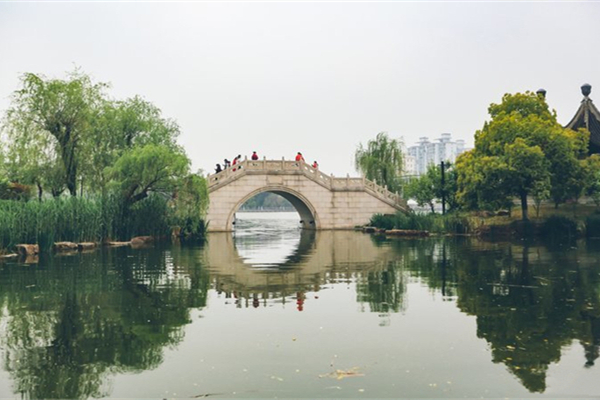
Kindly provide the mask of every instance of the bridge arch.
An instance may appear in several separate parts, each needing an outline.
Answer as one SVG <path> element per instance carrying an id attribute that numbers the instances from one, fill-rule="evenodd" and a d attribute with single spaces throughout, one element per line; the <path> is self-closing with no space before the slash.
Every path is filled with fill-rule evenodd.
<path id="1" fill-rule="evenodd" d="M 319 217 L 315 208 L 307 198 L 297 191 L 287 187 L 276 185 L 278 186 L 267 186 L 259 188 L 242 197 L 235 205 L 231 211 L 227 219 L 227 227 L 232 227 L 234 220 L 236 214 L 244 203 L 260 193 L 269 192 L 279 195 L 289 201 L 299 214 L 303 230 L 304 229 L 320 229 Z"/>

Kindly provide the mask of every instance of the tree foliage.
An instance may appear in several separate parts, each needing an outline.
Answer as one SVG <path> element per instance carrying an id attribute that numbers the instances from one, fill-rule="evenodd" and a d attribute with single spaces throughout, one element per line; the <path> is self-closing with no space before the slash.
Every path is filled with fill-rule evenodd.
<path id="1" fill-rule="evenodd" d="M 443 197 L 445 199 L 448 211 L 452 211 L 458 207 L 456 196 L 456 172 L 454 166 L 450 163 L 445 163 L 444 183 L 442 183 L 442 176 L 441 165 L 429 165 L 425 174 L 408 182 L 404 189 L 404 193 L 406 198 L 414 199 L 420 207 L 428 205 L 433 213 L 435 201 L 441 202 Z"/>
<path id="2" fill-rule="evenodd" d="M 159 193 L 170 196 L 174 192 L 179 178 L 186 175 L 189 169 L 189 161 L 183 153 L 174 151 L 163 145 L 148 144 L 142 147 L 137 147 L 123 154 L 110 169 L 109 175 L 112 179 L 115 185 L 118 185 L 126 204 L 132 204 L 146 198 L 150 192 Z"/>
<path id="3" fill-rule="evenodd" d="M 368 179 L 377 182 L 378 184 L 387 186 L 390 191 L 400 191 L 401 186 L 400 180 L 403 164 L 403 159 L 400 142 L 398 140 L 389 138 L 386 132 L 382 132 L 377 135 L 375 139 L 368 141 L 366 147 L 360 143 L 355 153 L 355 167 L 359 171 Z"/>
<path id="4" fill-rule="evenodd" d="M 44 192 L 59 198 L 66 188 L 72 197 L 81 194 L 101 199 L 103 206 L 103 220 L 110 220 L 105 214 L 118 209 L 124 222 L 133 205 L 150 196 L 161 196 L 164 203 L 175 199 L 176 194 L 185 194 L 186 200 L 172 201 L 172 205 L 183 207 L 170 215 L 173 224 L 183 220 L 198 223 L 205 213 L 208 194 L 202 176 L 190 174 L 190 161 L 177 141 L 180 131 L 176 122 L 163 116 L 160 108 L 138 96 L 123 100 L 110 99 L 106 94 L 107 84 L 93 82 L 88 75 L 76 70 L 67 75 L 66 79 L 51 79 L 38 74 L 26 73 L 21 78 L 21 88 L 13 94 L 11 105 L 2 120 L 0 150 L 0 169 L 4 180 L 16 184 L 36 186 L 39 200 L 44 199 Z M 108 233 L 113 229 L 107 226 L 104 232 Z"/>
<path id="5" fill-rule="evenodd" d="M 21 79 L 22 87 L 13 94 L 12 105 L 7 114 L 7 124 L 17 146 L 22 151 L 26 137 L 32 142 L 31 146 L 36 150 L 43 152 L 46 159 L 39 163 L 30 161 L 34 169 L 45 163 L 60 160 L 64 173 L 65 186 L 74 197 L 77 192 L 77 181 L 82 155 L 80 151 L 86 136 L 89 132 L 95 109 L 101 101 L 105 84 L 92 82 L 88 76 L 76 70 L 69 74 L 69 80 L 50 79 L 31 73 L 24 74 Z M 20 160 L 36 155 L 23 150 L 20 154 Z"/>
<path id="6" fill-rule="evenodd" d="M 549 110 L 544 98 L 533 93 L 505 94 L 501 104 L 491 104 L 488 110 L 491 118 L 475 136 L 475 148 L 461 155 L 457 161 L 458 198 L 463 205 L 472 208 L 498 208 L 510 205 L 515 197 L 520 199 L 523 219 L 528 219 L 528 197 L 542 198 L 550 195 L 557 204 L 581 196 L 585 171 L 583 158 L 587 152 L 589 133 L 585 130 L 574 131 L 562 128 L 556 119 L 555 113 Z"/>

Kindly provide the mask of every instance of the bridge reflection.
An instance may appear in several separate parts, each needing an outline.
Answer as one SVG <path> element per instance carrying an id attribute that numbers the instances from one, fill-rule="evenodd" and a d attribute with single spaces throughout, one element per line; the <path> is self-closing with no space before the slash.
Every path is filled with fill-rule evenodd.
<path id="1" fill-rule="evenodd" d="M 231 233 L 210 233 L 205 250 L 206 264 L 213 281 L 213 287 L 227 296 L 250 299 L 283 299 L 290 296 L 300 297 L 307 291 L 318 292 L 325 284 L 337 282 L 350 282 L 359 276 L 366 276 L 369 272 L 380 271 L 396 258 L 391 247 L 380 248 L 376 246 L 369 235 L 362 235 L 347 231 L 310 231 L 302 230 L 296 248 L 279 263 L 271 263 L 266 266 L 262 263 L 250 263 L 240 253 L 240 243 L 236 243 L 236 239 Z M 266 249 L 273 244 L 267 240 L 261 244 Z"/>

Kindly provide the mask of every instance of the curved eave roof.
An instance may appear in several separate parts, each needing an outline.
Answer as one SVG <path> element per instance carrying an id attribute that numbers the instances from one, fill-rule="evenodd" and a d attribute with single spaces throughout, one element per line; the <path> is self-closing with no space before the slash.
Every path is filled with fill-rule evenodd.
<path id="1" fill-rule="evenodd" d="M 591 99 L 586 97 L 582 102 L 574 117 L 572 119 L 565 127 L 571 129 L 576 130 L 583 127 L 590 131 L 590 153 L 600 153 L 600 111 L 596 108 Z"/>

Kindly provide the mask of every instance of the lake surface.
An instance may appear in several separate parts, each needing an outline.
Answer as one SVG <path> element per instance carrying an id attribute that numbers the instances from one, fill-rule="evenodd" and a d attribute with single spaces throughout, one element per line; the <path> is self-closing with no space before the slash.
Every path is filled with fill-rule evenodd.
<path id="1" fill-rule="evenodd" d="M 583 241 L 566 245 L 485 242 L 470 238 L 437 238 L 413 240 L 388 240 L 356 232 L 300 232 L 297 215 L 281 213 L 239 213 L 234 234 L 211 234 L 203 246 L 164 245 L 147 248 L 117 248 L 17 262 L 0 262 L 0 398 L 201 398 L 600 398 L 600 241 Z"/>

